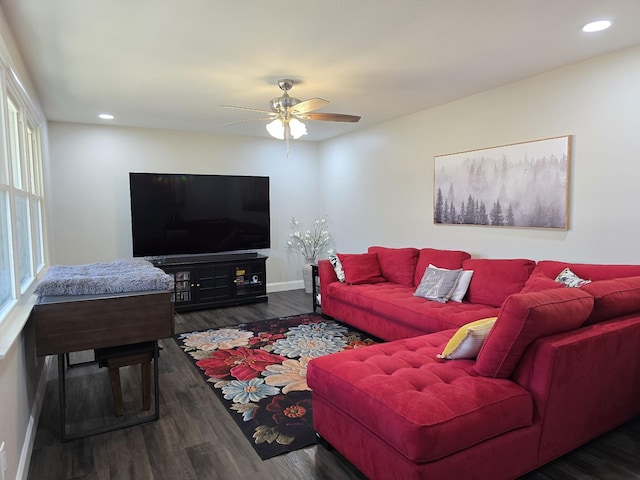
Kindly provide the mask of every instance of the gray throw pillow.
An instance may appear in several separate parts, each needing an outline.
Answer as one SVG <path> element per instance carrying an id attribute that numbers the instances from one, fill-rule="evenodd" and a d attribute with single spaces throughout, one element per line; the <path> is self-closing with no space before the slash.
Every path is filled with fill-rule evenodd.
<path id="1" fill-rule="evenodd" d="M 449 299 L 455 288 L 462 269 L 452 270 L 440 270 L 429 266 L 425 271 L 421 281 L 413 296 L 421 297 L 442 303 L 446 303 Z"/>

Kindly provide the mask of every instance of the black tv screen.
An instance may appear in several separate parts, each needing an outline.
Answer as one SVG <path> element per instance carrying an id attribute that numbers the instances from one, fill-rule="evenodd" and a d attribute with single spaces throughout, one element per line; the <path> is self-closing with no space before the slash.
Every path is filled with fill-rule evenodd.
<path id="1" fill-rule="evenodd" d="M 129 173 L 130 189 L 133 256 L 142 257 L 187 254 L 215 253 L 270 248 L 270 223 L 269 178 L 256 176 L 201 175 L 185 174 Z"/>

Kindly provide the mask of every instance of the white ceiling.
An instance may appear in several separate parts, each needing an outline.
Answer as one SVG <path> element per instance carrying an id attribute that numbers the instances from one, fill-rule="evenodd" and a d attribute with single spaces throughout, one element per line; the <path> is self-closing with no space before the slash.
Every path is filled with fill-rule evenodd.
<path id="1" fill-rule="evenodd" d="M 49 121 L 103 123 L 96 115 L 104 110 L 117 116 L 110 124 L 268 137 L 262 120 L 228 127 L 221 124 L 261 116 L 252 112 L 220 108 L 221 103 L 268 110 L 268 100 L 281 95 L 276 80 L 289 77 L 299 82 L 290 93 L 301 100 L 319 96 L 332 102 L 319 111 L 362 115 L 360 123 L 308 122 L 307 140 L 321 140 L 369 126 L 547 71 L 640 43 L 640 0 L 625 0 L 182 0 L 0 0 Z M 615 22 L 610 30 L 587 35 L 579 30 L 585 22 L 605 18 Z"/>

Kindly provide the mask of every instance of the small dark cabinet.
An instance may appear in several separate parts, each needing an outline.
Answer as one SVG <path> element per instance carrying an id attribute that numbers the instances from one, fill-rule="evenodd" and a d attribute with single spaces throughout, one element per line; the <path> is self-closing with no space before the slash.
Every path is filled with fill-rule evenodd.
<path id="1" fill-rule="evenodd" d="M 219 255 L 170 258 L 153 263 L 175 278 L 173 295 L 174 307 L 177 312 L 268 301 L 266 290 L 266 256 L 258 254 Z"/>
<path id="2" fill-rule="evenodd" d="M 312 268 L 312 304 L 313 312 L 316 312 L 319 307 L 321 308 L 321 303 L 320 282 L 318 270 L 318 265 L 313 263 Z"/>

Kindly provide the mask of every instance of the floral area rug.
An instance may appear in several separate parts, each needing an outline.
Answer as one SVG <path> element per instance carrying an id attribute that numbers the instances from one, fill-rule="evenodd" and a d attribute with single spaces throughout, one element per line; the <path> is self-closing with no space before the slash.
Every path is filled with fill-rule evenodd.
<path id="1" fill-rule="evenodd" d="M 305 314 L 238 325 L 231 327 L 175 335 L 175 340 L 198 368 L 217 396 L 226 406 L 228 411 L 258 454 L 263 460 L 317 443 L 313 427 L 311 392 L 306 382 L 307 363 L 313 358 L 349 349 L 365 346 L 377 342 L 361 332 L 315 314 Z"/>

